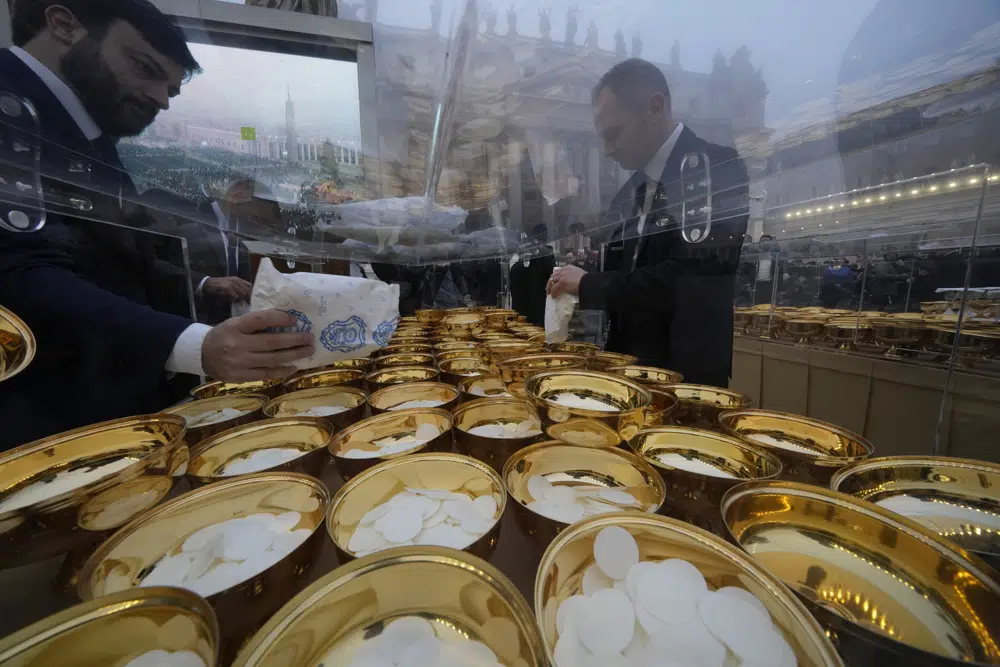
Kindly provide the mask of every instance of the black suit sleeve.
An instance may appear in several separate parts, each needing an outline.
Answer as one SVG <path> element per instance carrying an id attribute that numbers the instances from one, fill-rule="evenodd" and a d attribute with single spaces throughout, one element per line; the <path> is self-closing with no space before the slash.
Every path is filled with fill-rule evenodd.
<path id="1" fill-rule="evenodd" d="M 581 280 L 579 294 L 581 308 L 611 311 L 645 307 L 654 304 L 659 308 L 672 308 L 673 284 L 678 276 L 713 276 L 736 275 L 749 214 L 748 184 L 745 166 L 733 149 L 716 148 L 713 163 L 719 165 L 712 170 L 713 194 L 713 224 L 709 237 L 700 243 L 690 244 L 679 239 L 673 244 L 671 252 L 653 265 L 638 268 L 634 271 L 625 270 L 587 273 Z"/>

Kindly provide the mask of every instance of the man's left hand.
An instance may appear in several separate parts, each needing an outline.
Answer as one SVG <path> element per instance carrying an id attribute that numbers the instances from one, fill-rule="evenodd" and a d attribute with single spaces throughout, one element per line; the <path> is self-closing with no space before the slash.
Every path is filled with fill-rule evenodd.
<path id="1" fill-rule="evenodd" d="M 580 268 L 574 265 L 568 265 L 556 269 L 547 284 L 546 289 L 547 294 L 553 297 L 557 297 L 564 293 L 568 293 L 573 295 L 578 296 L 581 279 L 587 272 Z"/>
<path id="2" fill-rule="evenodd" d="M 237 277 L 213 277 L 207 279 L 202 288 L 205 295 L 223 299 L 233 303 L 238 302 L 249 302 L 252 290 L 252 284 L 247 281 Z"/>

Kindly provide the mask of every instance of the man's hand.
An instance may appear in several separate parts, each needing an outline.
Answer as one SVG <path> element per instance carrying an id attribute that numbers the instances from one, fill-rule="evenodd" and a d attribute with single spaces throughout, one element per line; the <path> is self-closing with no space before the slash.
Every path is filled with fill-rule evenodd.
<path id="1" fill-rule="evenodd" d="M 296 371 L 292 363 L 313 354 L 315 342 L 311 333 L 264 333 L 264 328 L 293 326 L 297 318 L 283 311 L 273 309 L 252 313 L 228 320 L 212 328 L 205 337 L 202 347 L 202 365 L 205 372 L 211 378 L 231 382 L 248 382 L 288 376 Z"/>
<path id="2" fill-rule="evenodd" d="M 249 302 L 252 290 L 252 284 L 247 281 L 237 277 L 209 277 L 204 283 L 202 290 L 203 295 L 224 299 L 231 303 L 240 302 Z"/>
<path id="3" fill-rule="evenodd" d="M 580 268 L 574 265 L 568 265 L 555 269 L 552 276 L 547 283 L 546 290 L 547 294 L 553 297 L 557 297 L 564 293 L 567 293 L 578 296 L 581 279 L 587 272 Z"/>

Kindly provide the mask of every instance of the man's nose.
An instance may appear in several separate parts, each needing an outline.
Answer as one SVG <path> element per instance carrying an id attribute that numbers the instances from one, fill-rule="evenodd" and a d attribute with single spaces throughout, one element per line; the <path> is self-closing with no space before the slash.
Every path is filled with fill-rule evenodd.
<path id="1" fill-rule="evenodd" d="M 169 109 L 170 99 L 169 91 L 167 85 L 161 86 L 154 86 L 147 90 L 147 95 L 150 99 L 159 109 L 164 111 Z"/>

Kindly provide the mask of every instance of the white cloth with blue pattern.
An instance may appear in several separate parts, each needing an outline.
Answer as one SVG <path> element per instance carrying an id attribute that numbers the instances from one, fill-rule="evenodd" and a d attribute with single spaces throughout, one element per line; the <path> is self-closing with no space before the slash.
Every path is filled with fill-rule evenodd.
<path id="1" fill-rule="evenodd" d="M 309 331 L 316 337 L 316 350 L 313 355 L 294 364 L 299 369 L 317 368 L 341 360 L 368 356 L 376 350 L 387 345 L 399 322 L 399 286 L 376 280 L 304 272 L 288 274 L 280 273 L 268 258 L 262 258 L 257 272 L 250 303 L 250 312 L 274 308 L 294 314 L 299 322 L 288 331 Z"/>

